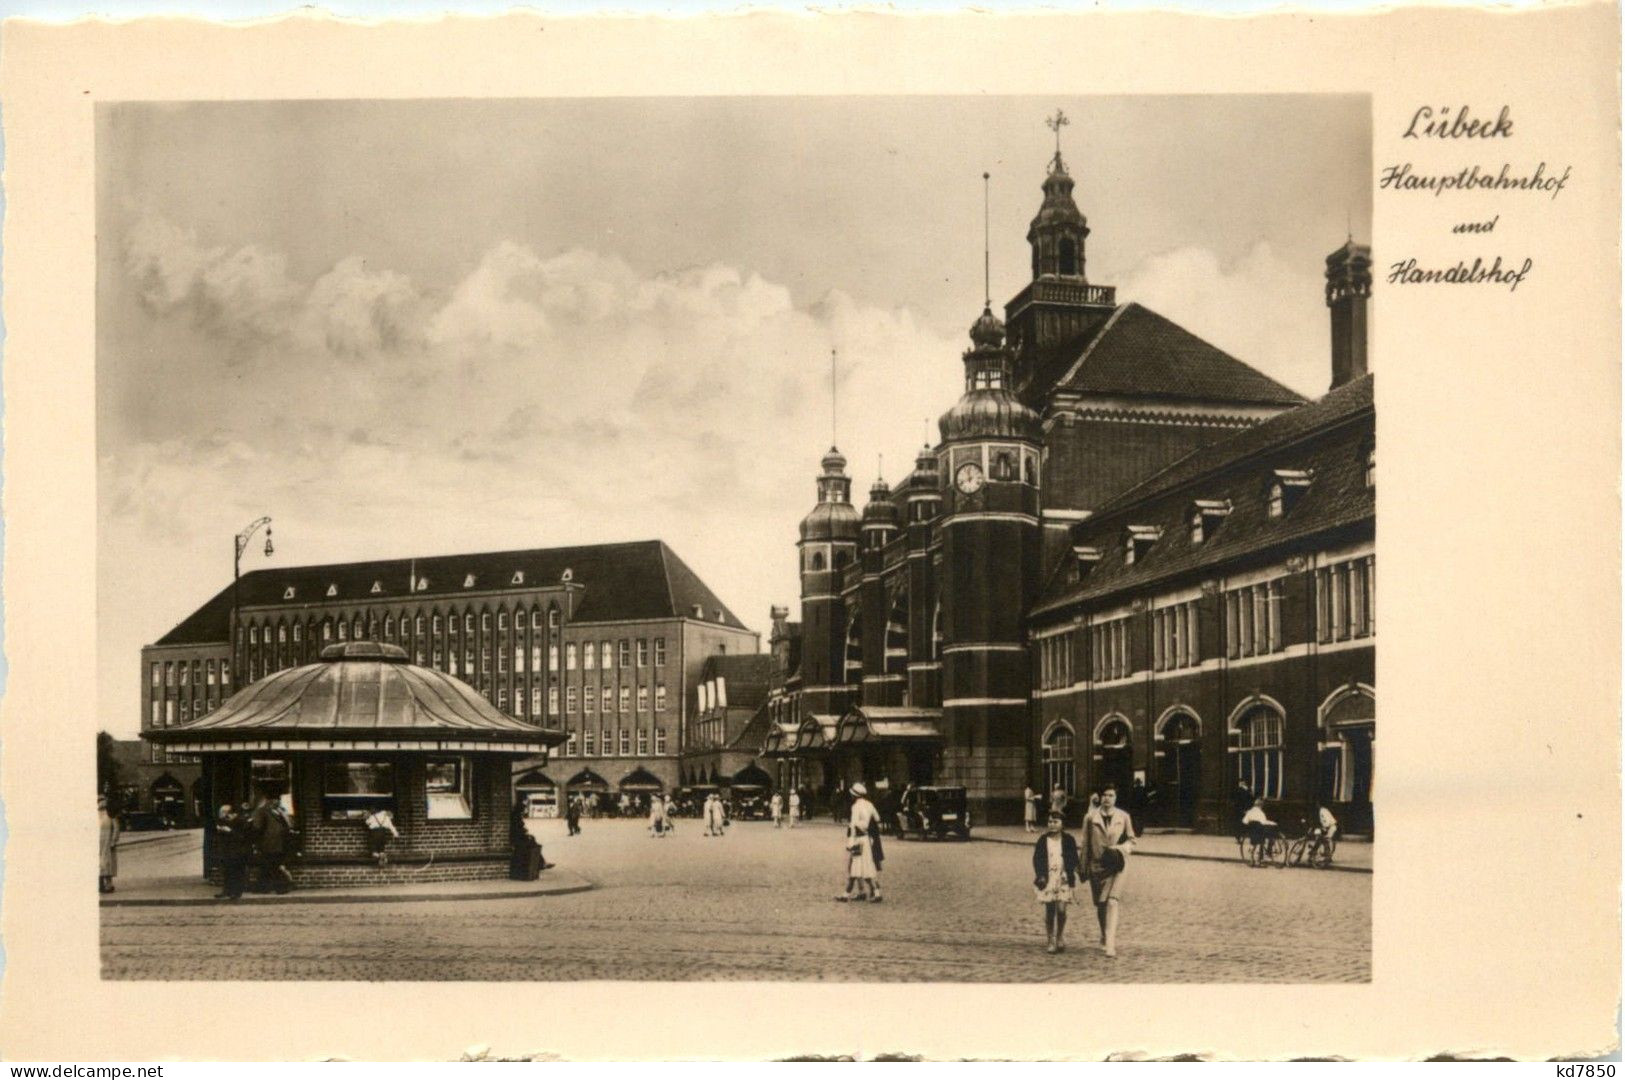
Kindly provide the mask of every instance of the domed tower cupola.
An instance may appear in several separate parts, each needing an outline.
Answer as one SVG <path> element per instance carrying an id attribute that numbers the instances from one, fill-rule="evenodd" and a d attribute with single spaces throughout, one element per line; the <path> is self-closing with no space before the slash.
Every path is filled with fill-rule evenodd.
<path id="1" fill-rule="evenodd" d="M 987 438 L 1012 438 L 1035 442 L 1040 438 L 1040 420 L 1037 414 L 1018 399 L 1011 387 L 1012 354 L 1004 342 L 1004 326 L 987 306 L 971 328 L 972 347 L 963 354 L 966 393 L 939 421 L 939 430 L 944 441 Z"/>
<path id="2" fill-rule="evenodd" d="M 900 524 L 898 510 L 892 499 L 892 492 L 882 477 L 877 479 L 869 491 L 869 501 L 863 512 L 862 527 L 865 547 L 871 550 L 880 550 L 896 536 Z"/>
<path id="3" fill-rule="evenodd" d="M 915 467 L 907 482 L 908 519 L 910 523 L 928 523 L 940 513 L 941 503 L 941 478 L 936 456 L 930 445 L 924 445 L 916 458 Z"/>
<path id="4" fill-rule="evenodd" d="M 1056 150 L 1042 185 L 1044 196 L 1040 209 L 1031 224 L 1027 236 L 1032 252 L 1033 279 L 1058 278 L 1086 282 L 1085 259 L 1085 243 L 1090 231 L 1086 220 L 1073 199 L 1074 182 L 1061 155 L 1059 136 L 1059 128 L 1070 123 L 1061 111 L 1045 122 L 1056 132 Z"/>
<path id="5" fill-rule="evenodd" d="M 858 538 L 860 519 L 850 500 L 851 479 L 845 473 L 846 459 L 833 445 L 821 462 L 822 472 L 817 481 L 818 502 L 800 523 L 801 541 L 839 542 L 855 543 Z"/>

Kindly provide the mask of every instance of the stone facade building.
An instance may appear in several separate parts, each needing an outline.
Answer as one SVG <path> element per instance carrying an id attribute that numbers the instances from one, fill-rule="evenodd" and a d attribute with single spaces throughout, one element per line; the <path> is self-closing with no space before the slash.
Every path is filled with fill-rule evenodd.
<path id="1" fill-rule="evenodd" d="M 571 776 L 612 795 L 622 780 L 669 789 L 677 784 L 682 732 L 702 666 L 713 655 L 758 652 L 759 640 L 664 542 L 646 542 L 468 554 L 252 571 L 226 588 L 143 652 L 142 733 L 170 728 L 211 713 L 236 687 L 315 660 L 323 647 L 348 641 L 377 641 L 402 647 L 413 664 L 448 673 L 470 684 L 504 714 L 565 733 L 541 780 L 563 786 Z M 171 753 L 164 740 L 149 740 L 157 754 Z"/>

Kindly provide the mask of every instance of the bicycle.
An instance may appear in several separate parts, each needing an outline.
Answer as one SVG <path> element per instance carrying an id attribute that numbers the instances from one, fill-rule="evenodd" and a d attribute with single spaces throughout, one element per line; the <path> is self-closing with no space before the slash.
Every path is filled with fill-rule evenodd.
<path id="1" fill-rule="evenodd" d="M 1313 829 L 1303 836 L 1290 841 L 1282 860 L 1282 865 L 1309 866 L 1318 869 L 1325 869 L 1331 865 L 1336 845 L 1336 834 L 1326 835 L 1319 829 Z"/>
<path id="2" fill-rule="evenodd" d="M 1278 826 L 1258 826 L 1246 828 L 1237 834 L 1238 852 L 1243 862 L 1255 868 L 1274 864 L 1285 867 L 1289 845 L 1280 833 Z"/>

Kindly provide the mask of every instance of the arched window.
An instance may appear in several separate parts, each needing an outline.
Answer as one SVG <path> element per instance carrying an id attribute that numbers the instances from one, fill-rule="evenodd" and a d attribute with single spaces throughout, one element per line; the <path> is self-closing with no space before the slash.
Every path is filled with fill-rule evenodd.
<path id="1" fill-rule="evenodd" d="M 1074 275 L 1078 274 L 1077 265 L 1077 252 L 1075 243 L 1070 237 L 1061 239 L 1060 246 L 1060 265 L 1059 272 L 1063 275 Z"/>
<path id="2" fill-rule="evenodd" d="M 834 563 L 834 569 L 840 570 L 847 566 L 850 560 L 850 553 L 846 551 L 841 551 L 836 553 Z"/>
<path id="3" fill-rule="evenodd" d="M 1024 473 L 1025 481 L 1028 485 L 1038 487 L 1037 458 L 1031 454 L 1024 457 Z"/>
<path id="4" fill-rule="evenodd" d="M 1239 735 L 1238 778 L 1255 796 L 1274 800 L 1282 797 L 1282 758 L 1283 726 L 1282 717 L 1273 709 L 1266 706 L 1258 706 L 1248 712 L 1238 724 Z"/>
<path id="5" fill-rule="evenodd" d="M 861 684 L 863 673 L 863 663 L 862 646 L 863 634 L 861 610 L 855 611 L 849 623 L 845 646 L 844 673 L 844 682 L 851 684 Z"/>
<path id="6" fill-rule="evenodd" d="M 1051 792 L 1058 788 L 1070 796 L 1075 792 L 1075 741 L 1073 731 L 1063 726 L 1057 726 L 1047 736 L 1043 745 L 1043 757 L 1045 772 L 1045 792 Z"/>
<path id="7" fill-rule="evenodd" d="M 811 557 L 810 569 L 815 572 L 824 570 L 825 566 L 825 562 L 824 555 L 820 552 L 814 552 Z"/>
<path id="8" fill-rule="evenodd" d="M 1018 479 L 1017 465 L 1015 452 L 1011 450 L 997 450 L 993 452 L 991 464 L 991 479 L 998 481 L 1014 481 Z"/>

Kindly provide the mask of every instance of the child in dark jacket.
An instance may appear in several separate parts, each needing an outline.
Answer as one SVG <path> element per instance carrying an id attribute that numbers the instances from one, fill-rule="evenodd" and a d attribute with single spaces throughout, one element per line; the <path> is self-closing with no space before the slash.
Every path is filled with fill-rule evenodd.
<path id="1" fill-rule="evenodd" d="M 1064 820 L 1060 812 L 1052 810 L 1048 816 L 1046 833 L 1036 841 L 1033 853 L 1034 885 L 1036 898 L 1045 907 L 1045 921 L 1048 940 L 1046 951 L 1052 954 L 1064 951 L 1064 934 L 1067 918 L 1066 907 L 1073 902 L 1073 890 L 1077 883 L 1080 864 L 1079 850 L 1075 839 L 1064 831 Z"/>

